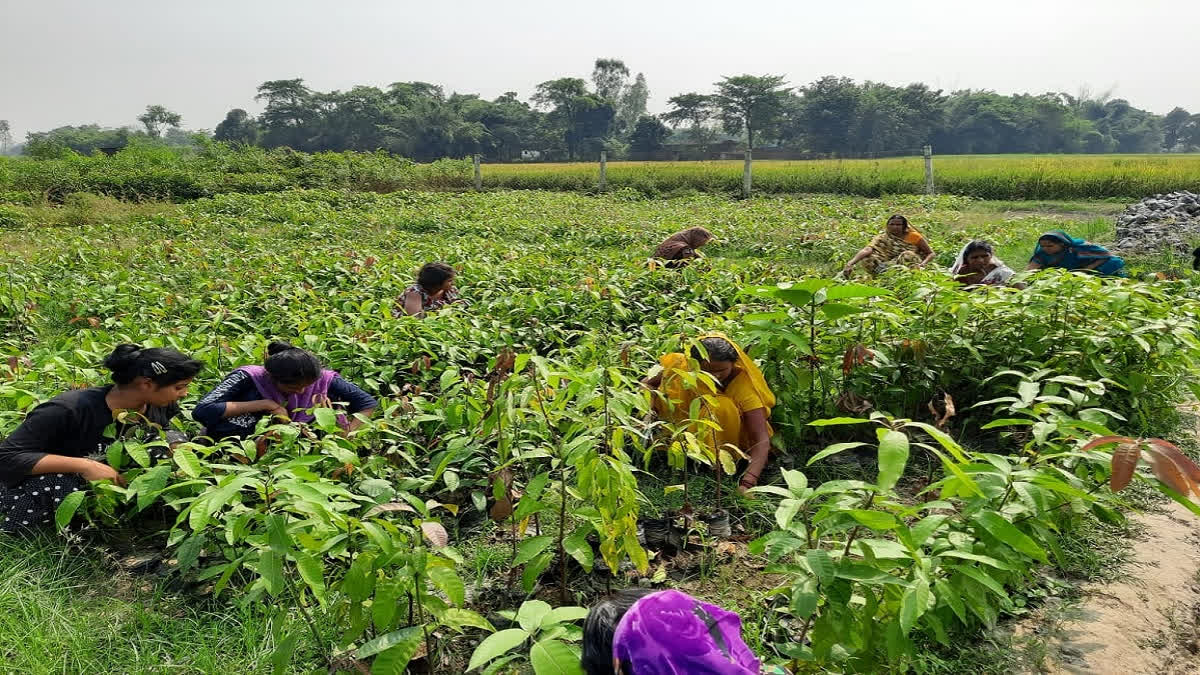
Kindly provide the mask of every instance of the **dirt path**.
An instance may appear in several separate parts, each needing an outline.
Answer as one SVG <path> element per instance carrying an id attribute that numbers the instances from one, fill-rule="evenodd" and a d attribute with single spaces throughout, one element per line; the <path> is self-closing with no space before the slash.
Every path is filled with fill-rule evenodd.
<path id="1" fill-rule="evenodd" d="M 1144 535 L 1134 546 L 1134 556 L 1121 580 L 1113 583 L 1084 585 L 1082 601 L 1064 610 L 1045 641 L 1045 657 L 1042 672 L 1078 674 L 1178 675 L 1200 673 L 1200 519 L 1172 501 L 1161 513 L 1144 514 L 1135 517 L 1145 529 Z"/>

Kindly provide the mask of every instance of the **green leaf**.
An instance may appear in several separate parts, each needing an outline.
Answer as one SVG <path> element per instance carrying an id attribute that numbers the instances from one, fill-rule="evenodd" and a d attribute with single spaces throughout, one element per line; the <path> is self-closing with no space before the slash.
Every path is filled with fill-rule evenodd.
<path id="1" fill-rule="evenodd" d="M 827 419 L 815 420 L 807 424 L 810 426 L 816 426 L 818 427 L 870 423 L 871 419 L 844 417 L 836 417 Z"/>
<path id="2" fill-rule="evenodd" d="M 465 601 L 465 584 L 452 568 L 438 566 L 429 568 L 427 574 L 436 587 L 443 591 L 454 606 L 462 606 Z"/>
<path id="3" fill-rule="evenodd" d="M 326 604 L 326 589 L 324 579 L 324 567 L 322 561 L 315 556 L 301 550 L 293 550 L 292 554 L 295 560 L 300 576 L 312 591 L 314 596 L 322 606 Z"/>
<path id="4" fill-rule="evenodd" d="M 862 525 L 874 530 L 890 530 L 895 528 L 898 523 L 893 515 L 885 512 L 876 511 L 861 509 L 852 509 L 845 512 Z"/>
<path id="5" fill-rule="evenodd" d="M 292 541 L 291 537 L 287 530 L 287 517 L 281 514 L 270 514 L 265 517 L 269 545 L 272 551 L 281 555 L 286 554 L 291 545 Z"/>
<path id="6" fill-rule="evenodd" d="M 586 538 L 593 528 L 589 525 L 585 524 L 576 529 L 572 534 L 564 539 L 563 544 L 564 550 L 575 559 L 586 572 L 591 573 L 594 565 L 594 552 L 591 545 Z"/>
<path id="7" fill-rule="evenodd" d="M 1001 598 L 1007 600 L 1008 596 L 1003 587 L 998 581 L 982 570 L 975 567 L 964 565 L 947 565 L 946 568 L 957 571 L 987 588 Z"/>
<path id="8" fill-rule="evenodd" d="M 301 634 L 299 631 L 294 631 L 283 638 L 272 653 L 271 658 L 273 675 L 282 675 L 287 671 L 290 664 L 296 647 Z"/>
<path id="9" fill-rule="evenodd" d="M 526 593 L 531 593 L 536 585 L 538 579 L 549 566 L 553 560 L 553 554 L 549 552 L 541 554 L 533 560 L 526 564 L 522 573 L 522 586 Z"/>
<path id="10" fill-rule="evenodd" d="M 553 609 L 544 616 L 540 624 L 542 628 L 547 628 L 555 624 L 576 622 L 586 618 L 589 610 L 587 608 L 574 606 L 565 606 Z"/>
<path id="11" fill-rule="evenodd" d="M 453 628 L 473 627 L 495 633 L 495 629 L 489 621 L 477 612 L 470 610 L 458 608 L 449 608 L 443 612 L 441 619 L 442 623 Z"/>
<path id="12" fill-rule="evenodd" d="M 517 621 L 522 628 L 532 635 L 534 634 L 541 625 L 543 620 L 551 610 L 551 606 L 547 603 L 539 600 L 530 600 L 523 603 L 518 610 L 517 617 Z"/>
<path id="13" fill-rule="evenodd" d="M 473 653 L 468 665 L 468 671 L 478 668 L 501 656 L 525 642 L 529 635 L 526 631 L 518 628 L 511 628 L 494 633 L 483 640 Z"/>
<path id="14" fill-rule="evenodd" d="M 891 490 L 896 484 L 903 473 L 909 456 L 909 441 L 906 435 L 898 431 L 887 429 L 879 429 L 878 463 L 879 470 L 877 483 L 881 491 Z"/>
<path id="15" fill-rule="evenodd" d="M 826 287 L 827 300 L 840 300 L 854 298 L 862 298 L 892 295 L 892 291 L 882 288 L 874 287 L 853 283 L 834 285 Z"/>
<path id="16" fill-rule="evenodd" d="M 924 578 L 917 577 L 905 592 L 901 602 L 900 620 L 901 630 L 907 635 L 920 617 L 926 610 L 931 598 L 928 583 Z"/>
<path id="17" fill-rule="evenodd" d="M 801 619 L 807 619 L 814 613 L 818 605 L 819 597 L 817 592 L 802 584 L 799 584 L 794 587 L 790 601 L 790 610 L 795 617 Z"/>
<path id="18" fill-rule="evenodd" d="M 87 494 L 85 490 L 78 490 L 67 495 L 62 501 L 56 510 L 55 515 L 56 528 L 61 531 L 69 524 L 79 507 L 83 502 Z"/>
<path id="19" fill-rule="evenodd" d="M 866 445 L 865 443 L 859 442 L 845 442 L 830 445 L 810 458 L 806 465 L 810 466 L 814 463 L 829 456 L 851 449 Z"/>
<path id="20" fill-rule="evenodd" d="M 150 455 L 143 444 L 130 442 L 125 444 L 125 450 L 136 463 L 143 468 L 148 468 L 151 464 Z"/>
<path id="21" fill-rule="evenodd" d="M 277 596 L 284 589 L 284 581 L 282 571 L 282 559 L 279 553 L 272 550 L 265 550 L 260 552 L 258 567 L 259 576 L 263 579 L 266 590 L 272 596 Z"/>
<path id="22" fill-rule="evenodd" d="M 543 640 L 534 644 L 530 652 L 530 658 L 535 675 L 582 675 L 583 671 L 580 662 L 580 656 L 564 643 L 558 640 Z"/>
<path id="23" fill-rule="evenodd" d="M 998 540 L 1027 555 L 1046 564 L 1048 560 L 1045 551 L 1031 538 L 1020 530 L 998 513 L 993 511 L 984 511 L 974 516 L 973 521 Z"/>
<path id="24" fill-rule="evenodd" d="M 541 535 L 543 536 L 532 537 L 521 542 L 518 546 L 516 558 L 512 562 L 513 566 L 519 566 L 531 560 L 543 552 L 550 544 L 553 540 L 553 536 L 549 535 Z"/>
<path id="25" fill-rule="evenodd" d="M 118 441 L 109 445 L 106 450 L 106 455 L 107 463 L 114 469 L 119 471 L 123 468 L 124 462 L 124 442 Z"/>
<path id="26" fill-rule="evenodd" d="M 951 590 L 949 584 L 943 580 L 937 580 L 935 583 L 935 588 L 937 592 L 937 598 L 946 602 L 960 622 L 964 625 L 968 625 L 968 621 L 965 607 L 957 593 Z"/>
<path id="27" fill-rule="evenodd" d="M 837 320 L 844 317 L 866 311 L 864 308 L 852 305 L 839 303 L 827 303 L 821 305 L 820 310 L 830 320 Z"/>
<path id="28" fill-rule="evenodd" d="M 989 429 L 1010 426 L 1031 426 L 1034 422 L 1028 419 L 1012 418 L 1006 418 L 1002 419 L 996 419 L 980 427 L 982 429 Z"/>
<path id="29" fill-rule="evenodd" d="M 317 426 L 326 431 L 336 431 L 339 429 L 336 412 L 332 409 L 327 407 L 320 407 L 313 409 L 312 413 L 315 419 Z"/>
<path id="30" fill-rule="evenodd" d="M 357 649 L 355 653 L 356 657 L 362 659 L 369 658 L 403 643 L 411 643 L 414 653 L 423 638 L 422 625 L 408 627 L 379 636 L 365 643 Z"/>
<path id="31" fill-rule="evenodd" d="M 185 474 L 191 478 L 198 478 L 201 474 L 201 465 L 199 460 L 193 451 L 186 447 L 180 447 L 176 448 L 172 453 L 172 458 L 176 464 Z"/>
<path id="32" fill-rule="evenodd" d="M 834 578 L 835 572 L 835 566 L 827 551 L 820 549 L 811 549 L 805 552 L 806 559 L 810 568 L 821 584 L 827 584 Z"/>

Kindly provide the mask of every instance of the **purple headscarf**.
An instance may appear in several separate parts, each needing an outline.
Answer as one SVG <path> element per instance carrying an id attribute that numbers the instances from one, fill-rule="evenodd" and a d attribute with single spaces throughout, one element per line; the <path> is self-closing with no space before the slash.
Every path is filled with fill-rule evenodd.
<path id="1" fill-rule="evenodd" d="M 741 638 L 741 622 L 738 614 L 698 600 L 678 591 L 668 590 L 647 595 L 636 602 L 622 617 L 613 635 L 613 657 L 635 675 L 676 675 L 733 674 L 756 675 L 760 672 L 760 663 Z"/>
<path id="2" fill-rule="evenodd" d="M 289 412 L 292 422 L 310 423 L 315 417 L 307 411 L 313 407 L 316 399 L 327 397 L 330 384 L 339 374 L 335 371 L 324 369 L 314 383 L 297 394 L 286 395 L 278 389 L 264 366 L 250 365 L 237 368 L 250 376 L 261 396 L 280 404 Z M 338 415 L 338 424 L 345 429 L 348 424 L 344 415 Z"/>

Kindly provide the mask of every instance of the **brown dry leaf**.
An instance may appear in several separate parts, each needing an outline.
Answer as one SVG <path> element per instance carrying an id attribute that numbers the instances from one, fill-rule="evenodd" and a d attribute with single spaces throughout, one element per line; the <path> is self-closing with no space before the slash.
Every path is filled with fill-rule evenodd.
<path id="1" fill-rule="evenodd" d="M 1146 439 L 1144 442 L 1149 445 L 1152 449 L 1165 454 L 1169 456 L 1174 462 L 1193 482 L 1200 483 L 1200 467 L 1196 464 L 1173 444 L 1162 439 Z"/>
<path id="2" fill-rule="evenodd" d="M 395 512 L 401 512 L 416 513 L 415 509 L 406 503 L 400 502 L 388 502 L 390 503 L 380 504 L 373 507 L 363 516 L 368 518 L 382 513 Z"/>
<path id="3" fill-rule="evenodd" d="M 633 340 L 628 340 L 620 344 L 621 349 L 619 358 L 623 366 L 629 367 L 630 362 L 630 353 L 631 349 L 637 342 Z"/>
<path id="4" fill-rule="evenodd" d="M 1141 449 L 1139 445 L 1134 443 L 1122 443 L 1113 453 L 1111 467 L 1110 488 L 1115 494 L 1127 486 L 1131 480 L 1135 469 L 1141 456 Z"/>
<path id="5" fill-rule="evenodd" d="M 448 546 L 449 542 L 449 536 L 446 530 L 440 523 L 429 521 L 421 522 L 421 529 L 423 534 L 430 544 L 436 548 L 442 548 Z"/>
<path id="6" fill-rule="evenodd" d="M 511 500 L 506 497 L 495 502 L 489 511 L 490 517 L 495 521 L 500 522 L 505 520 L 514 512 L 514 506 Z"/>
<path id="7" fill-rule="evenodd" d="M 726 555 L 735 556 L 738 550 L 738 546 L 735 543 L 727 541 L 723 541 L 718 543 L 715 550 L 718 555 Z"/>

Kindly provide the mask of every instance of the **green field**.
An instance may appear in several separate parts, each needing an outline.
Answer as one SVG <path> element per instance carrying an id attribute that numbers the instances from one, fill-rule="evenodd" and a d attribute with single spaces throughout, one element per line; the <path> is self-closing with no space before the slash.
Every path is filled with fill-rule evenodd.
<path id="1" fill-rule="evenodd" d="M 234 149 L 215 143 L 198 151 L 184 152 L 149 146 L 131 146 L 111 157 L 98 156 L 48 160 L 0 157 L 0 203 L 34 204 L 46 201 L 60 205 L 72 193 L 90 193 L 137 201 L 181 201 L 227 193 L 264 193 L 298 189 L 342 189 L 385 193 L 403 189 L 460 191 L 474 188 L 470 161 L 450 158 L 424 165 L 383 153 L 295 153 L 285 148 L 272 150 L 253 147 Z M 1134 200 L 1174 190 L 1200 191 L 1200 154 L 1153 155 L 1041 155 L 938 156 L 934 157 L 936 192 L 992 200 Z M 873 160 L 758 161 L 754 165 L 754 188 L 757 194 L 840 194 L 875 197 L 893 194 L 923 194 L 925 190 L 923 159 L 913 157 Z M 608 190 L 649 197 L 682 196 L 698 193 L 740 197 L 742 189 L 742 161 L 706 162 L 609 162 Z M 523 189 L 596 193 L 598 186 L 599 162 L 561 164 L 486 164 L 481 168 L 484 189 Z M 15 217 L 0 212 L 0 226 Z"/>
<path id="2" fill-rule="evenodd" d="M 1138 199 L 1152 194 L 1180 190 L 1200 191 L 1200 155 L 1025 155 L 935 156 L 934 161 L 935 187 L 938 192 L 987 199 L 1090 199 L 1113 198 Z M 754 162 L 754 190 L 765 193 L 833 193 L 871 196 L 925 192 L 924 160 L 920 157 L 907 158 L 795 161 L 758 160 Z M 743 164 L 741 160 L 694 162 L 608 162 L 608 184 L 614 189 L 631 188 L 651 195 L 690 190 L 736 194 L 742 187 Z M 482 173 L 485 186 L 528 189 L 589 190 L 598 185 L 599 163 L 484 165 Z"/>
<path id="3" fill-rule="evenodd" d="M 0 655 L 14 672 L 404 672 L 466 672 L 477 646 L 495 630 L 513 649 L 476 653 L 496 673 L 577 672 L 578 609 L 544 617 L 551 607 L 586 607 L 611 589 L 635 584 L 679 588 L 740 612 L 748 645 L 765 660 L 803 672 L 1004 672 L 1013 655 L 979 647 L 993 627 L 1063 589 L 1051 576 L 1074 582 L 1110 572 L 1124 536 L 1122 501 L 1107 488 L 1112 448 L 1081 449 L 1096 434 L 1179 437 L 1174 405 L 1192 395 L 1200 362 L 1200 279 L 1159 258 L 1133 259 L 1133 281 L 1049 272 L 1022 289 L 964 292 L 943 270 L 965 240 L 986 237 L 1019 269 L 1040 233 L 1057 227 L 1104 243 L 1113 237 L 1112 202 L 989 202 L 957 196 L 760 196 L 741 201 L 710 193 L 651 200 L 639 189 L 596 195 L 531 190 L 354 192 L 342 189 L 291 189 L 269 194 L 228 193 L 176 204 L 86 195 L 3 205 L 10 224 L 0 238 L 0 435 L 10 432 L 34 404 L 71 387 L 104 382 L 97 364 L 116 342 L 174 346 L 205 362 L 184 410 L 236 365 L 259 363 L 269 339 L 293 340 L 382 400 L 374 420 L 348 439 L 319 419 L 306 434 L 288 425 L 254 464 L 230 461 L 238 446 L 186 447 L 155 465 L 133 441 L 112 455 L 132 481 L 128 491 L 98 485 L 71 518 L 68 535 L 0 540 Z M 683 425 L 646 426 L 649 400 L 636 381 L 684 337 L 722 329 L 757 359 L 779 400 L 771 416 L 777 449 L 754 500 L 739 498 L 718 457 L 688 444 Z M 829 277 L 896 212 L 906 214 L 937 250 L 937 268 L 845 284 Z M 634 524 L 685 506 L 730 511 L 736 537 L 718 543 L 697 524 L 691 550 L 677 557 L 642 548 Z M 398 315 L 393 302 L 429 259 L 459 267 L 459 287 L 470 302 L 419 320 Z M 698 224 L 717 234 L 704 259 L 679 272 L 654 268 L 645 260 L 663 236 Z M 334 156 L 276 176 L 282 182 L 332 175 Z M 124 558 L 161 549 L 166 560 L 156 574 L 133 572 Z M 510 475 L 517 514 L 492 518 Z M 546 166 L 487 167 L 493 171 L 561 176 Z M 186 179 L 189 167 L 164 161 L 154 169 Z M 1139 496 L 1158 483 L 1142 468 Z M 498 366 L 510 349 L 518 361 L 512 373 Z M 1165 160 L 1194 173 L 1199 159 Z M 949 399 L 958 411 L 935 428 Z M 660 166 L 617 167 L 651 176 Z M 1138 281 L 1156 271 L 1176 280 Z"/>

